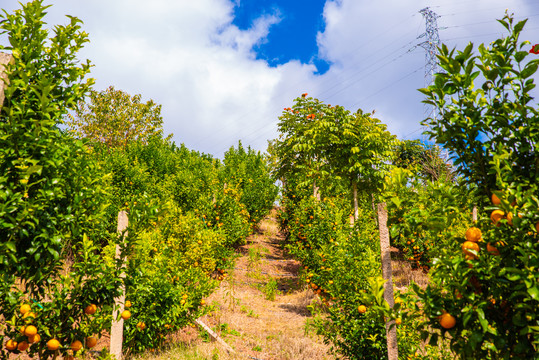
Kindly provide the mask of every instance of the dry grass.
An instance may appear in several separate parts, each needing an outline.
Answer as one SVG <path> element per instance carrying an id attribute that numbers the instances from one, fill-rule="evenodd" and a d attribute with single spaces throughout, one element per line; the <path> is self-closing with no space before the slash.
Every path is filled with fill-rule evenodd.
<path id="1" fill-rule="evenodd" d="M 243 359 L 250 358 L 267 360 L 304 359 L 321 360 L 335 358 L 329 354 L 329 347 L 323 343 L 322 338 L 306 332 L 306 321 L 311 315 L 307 308 L 315 298 L 311 292 L 302 288 L 296 278 L 300 263 L 292 259 L 287 259 L 280 246 L 281 240 L 275 220 L 271 217 L 261 222 L 258 231 L 249 238 L 246 245 L 237 250 L 243 255 L 236 261 L 236 270 L 229 273 L 229 277 L 206 301 L 213 309 L 210 315 L 200 319 L 209 326 L 236 351 L 231 355 L 224 348 L 215 341 L 205 342 L 195 329 L 185 330 L 175 338 L 177 344 L 160 354 L 149 353 L 135 359 L 157 360 L 168 359 Z M 272 280 L 276 281 L 277 287 L 274 301 L 266 300 L 266 284 Z"/>
<path id="2" fill-rule="evenodd" d="M 304 359 L 321 360 L 334 358 L 320 337 L 309 333 L 306 324 L 311 316 L 308 307 L 316 298 L 312 292 L 302 287 L 297 278 L 300 265 L 298 261 L 286 257 L 280 246 L 281 239 L 275 219 L 271 217 L 261 222 L 258 232 L 249 237 L 246 245 L 237 250 L 242 256 L 237 259 L 236 270 L 229 272 L 229 277 L 206 301 L 213 309 L 211 313 L 200 320 L 212 328 L 228 344 L 234 349 L 235 353 L 228 353 L 223 346 L 207 337 L 205 341 L 198 330 L 191 328 L 183 330 L 170 339 L 171 347 L 159 353 L 149 353 L 133 358 L 148 360 L 181 359 L 260 359 L 267 360 Z M 425 287 L 429 276 L 420 270 L 412 270 L 409 262 L 400 259 L 392 261 L 394 285 L 397 289 L 404 290 L 413 281 Z M 276 281 L 278 290 L 274 301 L 267 300 L 264 292 L 266 284 L 272 280 Z"/>

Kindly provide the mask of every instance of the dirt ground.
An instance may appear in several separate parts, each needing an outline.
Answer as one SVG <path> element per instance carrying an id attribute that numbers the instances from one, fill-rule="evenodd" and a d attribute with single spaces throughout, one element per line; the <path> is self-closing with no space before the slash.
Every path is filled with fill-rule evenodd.
<path id="1" fill-rule="evenodd" d="M 196 360 L 208 359 L 215 360 L 250 359 L 259 360 L 319 360 L 335 358 L 330 349 L 308 324 L 312 319 L 308 306 L 318 301 L 317 297 L 299 282 L 298 275 L 300 263 L 283 252 L 281 244 L 283 237 L 279 232 L 274 211 L 261 221 L 256 232 L 247 238 L 246 244 L 237 249 L 238 256 L 234 269 L 229 269 L 219 287 L 214 293 L 205 300 L 211 312 L 198 320 L 218 335 L 218 342 L 199 326 L 189 327 L 169 337 L 168 347 L 158 352 L 150 352 L 131 358 L 135 360 L 191 359 Z M 427 285 L 428 277 L 420 271 L 412 271 L 408 262 L 396 259 L 392 263 L 394 284 L 396 288 L 406 288 L 412 279 L 421 286 Z M 108 334 L 102 334 L 93 354 L 98 355 L 100 349 L 108 348 L 110 340 Z M 20 355 L 9 359 L 28 359 Z"/>

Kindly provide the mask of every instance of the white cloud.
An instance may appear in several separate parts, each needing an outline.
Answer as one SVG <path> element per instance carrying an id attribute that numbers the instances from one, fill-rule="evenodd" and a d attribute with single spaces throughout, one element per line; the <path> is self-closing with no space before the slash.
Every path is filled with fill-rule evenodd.
<path id="1" fill-rule="evenodd" d="M 281 14 L 278 9 L 271 9 L 252 23 L 251 29 L 242 30 L 233 25 L 233 15 L 237 0 L 157 1 L 137 0 L 55 0 L 48 19 L 51 24 L 66 23 L 63 14 L 72 14 L 84 20 L 84 30 L 89 33 L 91 41 L 81 53 L 81 58 L 89 58 L 95 65 L 92 74 L 97 80 L 97 89 L 104 89 L 110 85 L 162 104 L 166 131 L 175 133 L 175 141 L 197 150 L 221 156 L 223 151 L 241 139 L 245 144 L 264 151 L 267 139 L 276 137 L 276 122 L 283 108 L 291 105 L 294 98 L 305 91 L 328 103 L 344 105 L 353 111 L 360 107 L 367 111 L 377 110 L 376 115 L 400 136 L 417 130 L 423 115 L 421 96 L 416 89 L 423 85 L 424 52 L 420 47 L 410 54 L 408 49 L 418 42 L 415 38 L 424 31 L 424 22 L 418 10 L 430 4 L 437 13 L 445 15 L 439 20 L 439 26 L 455 26 L 441 32 L 441 38 L 466 38 L 452 41 L 460 44 L 472 40 L 489 41 L 489 37 L 477 38 L 484 33 L 501 33 L 501 27 L 493 20 L 502 15 L 505 7 L 509 6 L 520 14 L 538 14 L 539 7 L 534 0 L 426 0 L 414 1 L 392 0 L 375 1 L 357 0 L 328 0 L 324 9 L 325 31 L 317 35 L 321 56 L 334 63 L 326 74 L 318 76 L 314 65 L 294 61 L 272 68 L 265 61 L 257 60 L 253 48 L 265 41 L 272 27 L 288 14 Z M 2 7 L 9 11 L 19 7 L 16 0 L 2 0 Z M 538 26 L 536 16 L 529 26 Z"/>

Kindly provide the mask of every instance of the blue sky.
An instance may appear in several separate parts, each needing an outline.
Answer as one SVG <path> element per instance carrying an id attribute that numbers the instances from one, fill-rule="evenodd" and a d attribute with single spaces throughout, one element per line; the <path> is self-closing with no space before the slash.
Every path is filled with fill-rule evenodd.
<path id="1" fill-rule="evenodd" d="M 276 66 L 287 63 L 291 60 L 298 60 L 304 63 L 313 63 L 317 69 L 316 74 L 323 74 L 329 69 L 330 63 L 326 60 L 318 56 L 317 34 L 325 30 L 325 22 L 323 16 L 323 10 L 326 2 L 322 0 L 298 0 L 294 1 L 272 0 L 252 0 L 250 1 L 242 1 L 235 7 L 233 24 L 244 30 L 248 30 L 260 15 L 271 14 L 279 17 L 279 22 L 273 25 L 266 39 L 254 47 L 257 59 L 263 59 L 271 66 Z"/>
<path id="2" fill-rule="evenodd" d="M 155 0 L 45 0 L 45 4 L 53 4 L 45 20 L 51 25 L 66 23 L 65 14 L 76 16 L 84 21 L 83 29 L 89 34 L 90 42 L 79 53 L 80 60 L 89 59 L 93 65 L 91 76 L 96 79 L 95 90 L 103 90 L 112 85 L 133 95 L 139 94 L 162 105 L 165 133 L 174 133 L 173 140 L 194 149 L 221 157 L 228 148 L 241 140 L 243 144 L 264 151 L 268 140 L 276 138 L 278 118 L 285 107 L 291 106 L 295 98 L 306 92 L 326 103 L 343 106 L 350 110 L 376 111 L 376 116 L 400 139 L 421 138 L 424 115 L 423 96 L 416 90 L 424 86 L 425 51 L 416 45 L 422 40 L 417 38 L 425 31 L 425 22 L 418 10 L 428 6 L 439 15 L 440 39 L 450 47 L 462 48 L 469 42 L 487 44 L 505 33 L 503 27 L 496 22 L 508 7 L 519 20 L 526 17 L 530 19 L 521 38 L 539 44 L 539 0 L 207 0 L 185 1 Z M 0 0 L 0 8 L 10 12 L 19 7 L 18 0 Z M 0 43 L 6 43 L 5 35 L 0 37 Z"/>

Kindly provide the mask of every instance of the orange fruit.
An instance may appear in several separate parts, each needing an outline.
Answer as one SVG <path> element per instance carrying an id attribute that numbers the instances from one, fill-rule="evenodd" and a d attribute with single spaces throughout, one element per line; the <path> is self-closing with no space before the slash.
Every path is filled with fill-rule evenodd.
<path id="1" fill-rule="evenodd" d="M 31 312 L 26 312 L 23 316 L 23 318 L 28 318 L 28 317 L 36 319 L 34 318 L 36 318 L 36 314 L 35 313 L 30 311 Z"/>
<path id="2" fill-rule="evenodd" d="M 86 346 L 87 348 L 91 348 L 95 346 L 97 343 L 97 338 L 92 336 L 93 337 L 87 337 L 86 340 Z"/>
<path id="3" fill-rule="evenodd" d="M 26 341 L 22 341 L 18 344 L 17 349 L 22 352 L 23 351 L 27 350 L 29 346 L 29 343 Z"/>
<path id="4" fill-rule="evenodd" d="M 203 305 L 201 306 L 205 305 L 205 301 L 203 298 L 200 303 L 200 305 Z"/>
<path id="5" fill-rule="evenodd" d="M 76 352 L 82 349 L 83 345 L 81 341 L 77 340 L 75 340 L 70 346 L 73 351 Z"/>
<path id="6" fill-rule="evenodd" d="M 36 336 L 28 337 L 28 342 L 31 343 L 36 343 L 40 341 L 41 339 L 40 335 L 38 334 L 34 335 Z"/>
<path id="7" fill-rule="evenodd" d="M 17 349 L 18 344 L 15 340 L 11 339 L 7 341 L 5 345 L 5 348 L 10 351 L 15 351 L 13 350 Z"/>
<path id="8" fill-rule="evenodd" d="M 400 325 L 402 323 L 402 319 L 401 318 L 397 318 L 396 320 L 395 318 L 395 323 L 396 325 Z"/>
<path id="9" fill-rule="evenodd" d="M 479 251 L 479 246 L 477 243 L 470 241 L 465 241 L 462 245 L 462 249 L 464 254 L 472 257 L 474 258 L 478 257 L 475 254 L 470 251 L 470 250 L 474 250 L 477 254 Z"/>
<path id="10" fill-rule="evenodd" d="M 501 204 L 501 201 L 496 194 L 492 194 L 491 198 L 493 205 L 497 205 Z"/>
<path id="11" fill-rule="evenodd" d="M 20 307 L 20 313 L 24 315 L 24 314 L 28 313 L 31 309 L 30 305 L 28 304 L 22 304 Z"/>
<path id="12" fill-rule="evenodd" d="M 124 307 L 126 308 L 130 308 L 132 305 L 131 301 L 127 300 L 128 301 L 125 301 Z"/>
<path id="13" fill-rule="evenodd" d="M 490 242 L 488 243 L 487 244 L 487 252 L 488 252 L 493 255 L 496 256 L 500 255 L 499 251 L 496 247 L 492 246 Z"/>
<path id="14" fill-rule="evenodd" d="M 60 342 L 56 339 L 52 339 L 47 342 L 47 346 L 48 350 L 53 351 L 54 351 L 58 350 L 60 346 Z"/>
<path id="15" fill-rule="evenodd" d="M 442 327 L 446 329 L 450 329 L 454 327 L 456 324 L 456 318 L 452 316 L 452 315 L 448 313 L 445 313 L 439 317 L 439 322 Z"/>
<path id="16" fill-rule="evenodd" d="M 536 221 L 535 228 L 538 233 L 539 231 L 539 220 L 537 223 Z"/>
<path id="17" fill-rule="evenodd" d="M 143 331 L 146 327 L 146 326 L 144 322 L 141 322 L 137 323 L 137 328 L 141 331 Z"/>
<path id="18" fill-rule="evenodd" d="M 36 326 L 30 325 L 26 327 L 24 331 L 24 335 L 28 336 L 26 337 L 31 337 L 36 335 L 37 333 L 37 328 L 35 327 Z"/>
<path id="19" fill-rule="evenodd" d="M 84 311 L 85 314 L 91 315 L 95 314 L 97 310 L 97 306 L 95 304 L 91 304 L 87 306 Z"/>
<path id="20" fill-rule="evenodd" d="M 508 224 L 512 226 L 513 224 L 513 216 L 512 212 L 509 212 L 507 215 L 507 220 Z"/>
<path id="21" fill-rule="evenodd" d="M 19 332 L 21 335 L 25 335 L 24 334 L 26 327 L 27 326 L 21 326 Z"/>
<path id="22" fill-rule="evenodd" d="M 362 305 L 358 306 L 358 309 L 359 313 L 364 314 L 367 310 L 366 306 Z"/>
<path id="23" fill-rule="evenodd" d="M 482 237 L 481 230 L 475 227 L 470 227 L 466 232 L 465 236 L 467 241 L 476 242 L 478 242 Z"/>
<path id="24" fill-rule="evenodd" d="M 498 225 L 498 223 L 503 217 L 504 219 L 505 213 L 501 210 L 495 210 L 491 213 L 490 218 L 494 225 Z"/>
<path id="25" fill-rule="evenodd" d="M 131 316 L 131 314 L 129 310 L 124 310 L 121 314 L 121 318 L 124 320 L 128 320 Z"/>

